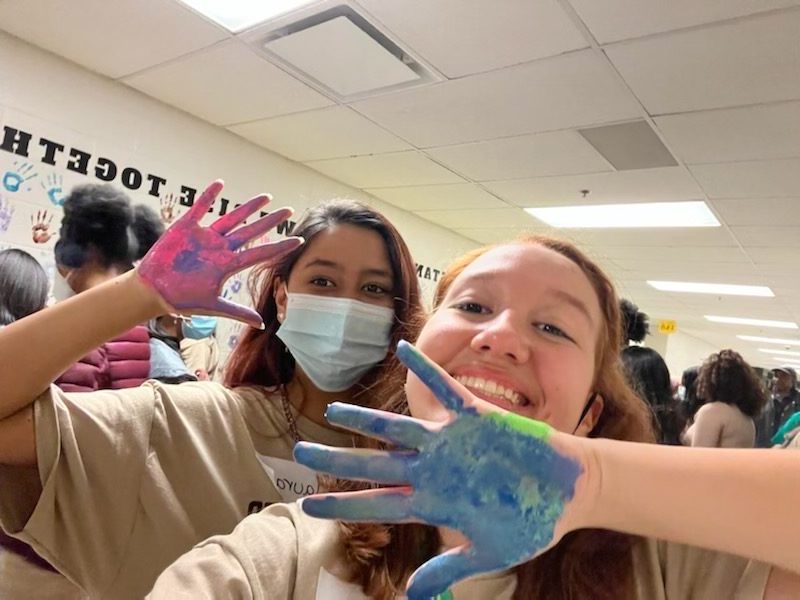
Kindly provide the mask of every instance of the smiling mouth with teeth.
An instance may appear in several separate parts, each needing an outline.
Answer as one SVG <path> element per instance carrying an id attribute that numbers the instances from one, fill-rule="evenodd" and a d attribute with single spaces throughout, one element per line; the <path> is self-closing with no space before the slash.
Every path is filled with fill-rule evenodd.
<path id="1" fill-rule="evenodd" d="M 522 407 L 531 405 L 529 399 L 515 390 L 508 388 L 497 382 L 492 380 L 471 376 L 456 376 L 455 379 L 464 386 L 471 390 L 496 399 L 505 401 L 513 405 Z"/>

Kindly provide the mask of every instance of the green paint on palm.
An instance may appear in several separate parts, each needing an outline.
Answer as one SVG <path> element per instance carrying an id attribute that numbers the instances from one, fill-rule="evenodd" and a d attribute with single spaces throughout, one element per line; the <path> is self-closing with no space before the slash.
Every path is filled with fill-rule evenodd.
<path id="1" fill-rule="evenodd" d="M 483 415 L 497 423 L 518 431 L 526 435 L 532 436 L 547 442 L 553 433 L 553 428 L 545 423 L 520 416 L 513 413 L 499 414 L 501 413 L 491 413 Z"/>
<path id="2" fill-rule="evenodd" d="M 448 590 L 443 593 L 438 595 L 434 598 L 431 600 L 453 600 L 453 596 L 452 591 Z"/>

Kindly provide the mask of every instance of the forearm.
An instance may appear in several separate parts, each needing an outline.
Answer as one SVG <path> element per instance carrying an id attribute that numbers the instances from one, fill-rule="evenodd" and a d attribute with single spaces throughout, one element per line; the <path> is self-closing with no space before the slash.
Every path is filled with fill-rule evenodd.
<path id="1" fill-rule="evenodd" d="M 133 270 L 108 282 L 16 322 L 0 331 L 0 380 L 2 384 L 0 398 L 0 419 L 5 419 L 31 403 L 54 380 L 72 364 L 92 349 L 136 325 L 165 311 L 157 294 L 148 287 L 136 276 Z"/>
<path id="2" fill-rule="evenodd" d="M 584 527 L 599 527 L 716 550 L 752 558 L 800 574 L 800 546 L 797 542 L 796 512 L 800 499 L 800 451 L 732 450 L 669 447 L 603 440 L 581 440 L 586 446 L 595 475 L 589 487 L 593 501 L 590 510 L 584 511 Z"/>

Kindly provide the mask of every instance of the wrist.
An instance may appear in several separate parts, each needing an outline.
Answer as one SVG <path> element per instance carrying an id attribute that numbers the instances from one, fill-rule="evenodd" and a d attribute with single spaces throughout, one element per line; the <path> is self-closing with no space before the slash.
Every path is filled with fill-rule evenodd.
<path id="1" fill-rule="evenodd" d="M 581 468 L 581 472 L 575 483 L 574 496 L 565 509 L 560 524 L 566 532 L 584 528 L 597 527 L 597 521 L 596 516 L 600 499 L 600 491 L 602 478 L 598 453 L 597 440 L 580 437 L 561 432 L 555 432 L 550 441 L 553 447 L 559 452 L 578 462 Z"/>
<path id="2" fill-rule="evenodd" d="M 124 288 L 126 294 L 130 294 L 130 296 L 141 310 L 142 316 L 139 320 L 142 322 L 154 317 L 164 314 L 177 312 L 163 298 L 154 287 L 147 282 L 144 278 L 139 275 L 138 271 L 135 269 L 122 274 L 117 280 Z"/>

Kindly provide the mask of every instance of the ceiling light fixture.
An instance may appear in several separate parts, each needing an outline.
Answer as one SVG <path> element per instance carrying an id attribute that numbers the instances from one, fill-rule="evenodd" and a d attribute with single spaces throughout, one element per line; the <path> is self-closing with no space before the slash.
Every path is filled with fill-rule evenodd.
<path id="1" fill-rule="evenodd" d="M 726 295 L 766 297 L 775 297 L 771 289 L 765 286 L 739 285 L 691 282 L 657 281 L 647 280 L 647 283 L 652 287 L 660 291 Z"/>
<path id="2" fill-rule="evenodd" d="M 725 323 L 743 325 L 747 325 L 788 329 L 798 329 L 798 323 L 786 321 L 770 320 L 747 318 L 729 317 L 723 316 L 705 315 L 704 318 L 709 321 L 719 323 Z"/>
<path id="3" fill-rule="evenodd" d="M 210 19 L 232 32 L 237 33 L 275 17 L 289 12 L 306 5 L 310 4 L 315 0 L 270 0 L 266 2 L 250 0 L 227 0 L 223 2 L 216 0 L 180 0 L 185 4 L 197 12 Z"/>
<path id="4" fill-rule="evenodd" d="M 758 350 L 761 352 L 777 355 L 794 356 L 800 357 L 800 351 L 793 351 L 773 349 L 766 349 L 762 348 Z M 789 359 L 779 359 L 782 360 L 791 360 Z"/>
<path id="5" fill-rule="evenodd" d="M 741 335 L 737 335 L 736 337 L 745 341 L 780 344 L 788 346 L 800 346 L 800 340 L 796 339 L 790 339 L 766 337 L 761 336 Z"/>
<path id="6" fill-rule="evenodd" d="M 526 212 L 553 227 L 562 228 L 658 228 L 681 227 L 716 227 L 721 225 L 704 201 L 686 201 L 679 202 L 635 203 L 527 208 Z"/>

